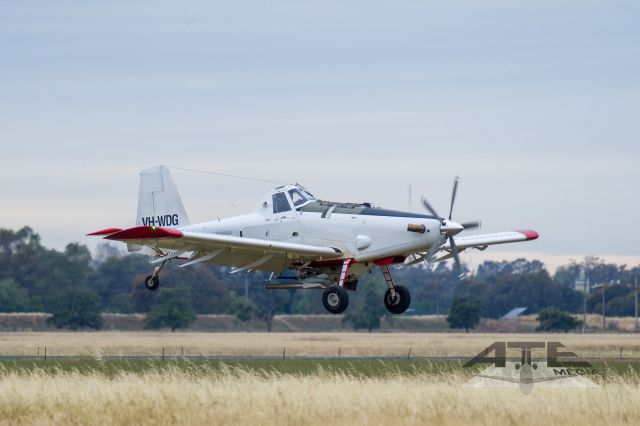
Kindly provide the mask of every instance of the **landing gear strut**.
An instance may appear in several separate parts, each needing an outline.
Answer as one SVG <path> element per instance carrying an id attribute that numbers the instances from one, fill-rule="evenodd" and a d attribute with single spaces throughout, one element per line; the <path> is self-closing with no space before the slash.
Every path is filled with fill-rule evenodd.
<path id="1" fill-rule="evenodd" d="M 156 290 L 159 286 L 160 282 L 159 281 L 159 275 L 160 271 L 166 263 L 165 259 L 160 265 L 155 267 L 153 273 L 149 275 L 145 278 L 144 284 L 147 289 L 151 291 Z"/>
<path id="2" fill-rule="evenodd" d="M 334 314 L 339 314 L 345 311 L 349 302 L 348 294 L 345 288 L 349 288 L 347 280 L 348 278 L 348 270 L 352 263 L 354 263 L 354 259 L 350 258 L 351 259 L 345 259 L 343 263 L 338 284 L 328 288 L 323 292 L 322 301 L 326 310 Z M 355 290 L 355 282 L 353 285 L 353 290 Z"/>
<path id="3" fill-rule="evenodd" d="M 384 277 L 387 284 L 388 288 L 384 296 L 384 303 L 387 310 L 393 314 L 403 314 L 408 308 L 411 301 L 411 296 L 409 290 L 403 286 L 394 284 L 387 265 L 380 265 Z"/>
<path id="4" fill-rule="evenodd" d="M 348 290 L 354 291 L 356 288 L 357 280 L 354 275 L 348 275 L 349 267 L 356 261 L 352 259 L 344 259 L 338 282 L 337 284 L 325 289 L 323 293 L 322 300 L 325 309 L 331 313 L 335 314 L 339 314 L 345 311 L 349 303 Z M 402 286 L 394 284 L 388 266 L 389 262 L 375 262 L 380 266 L 388 288 L 384 296 L 384 303 L 387 310 L 393 314 L 403 314 L 408 308 L 411 301 L 411 296 L 409 290 Z"/>

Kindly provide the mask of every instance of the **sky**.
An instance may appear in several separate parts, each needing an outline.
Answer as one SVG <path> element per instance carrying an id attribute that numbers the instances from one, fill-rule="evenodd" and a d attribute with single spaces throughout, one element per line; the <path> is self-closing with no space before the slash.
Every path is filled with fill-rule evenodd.
<path id="1" fill-rule="evenodd" d="M 535 228 L 542 236 L 537 241 L 493 248 L 468 257 L 473 262 L 527 255 L 551 264 L 593 255 L 627 264 L 638 264 L 640 201 L 638 197 L 640 146 L 640 3 L 633 1 L 295 1 L 177 2 L 157 1 L 17 2 L 0 1 L 0 227 L 16 229 L 28 224 L 39 232 L 45 245 L 61 250 L 70 240 L 96 246 L 86 233 L 111 226 L 134 226 L 139 170 L 158 164 L 303 184 L 319 198 L 346 201 L 368 201 L 387 208 L 420 211 L 419 197 L 425 195 L 440 212 L 448 211 L 453 176 L 462 178 L 453 216 L 457 221 L 482 220 L 482 232 Z M 271 189 L 271 184 L 172 169 L 173 174 L 192 223 L 251 211 L 259 195 Z"/>

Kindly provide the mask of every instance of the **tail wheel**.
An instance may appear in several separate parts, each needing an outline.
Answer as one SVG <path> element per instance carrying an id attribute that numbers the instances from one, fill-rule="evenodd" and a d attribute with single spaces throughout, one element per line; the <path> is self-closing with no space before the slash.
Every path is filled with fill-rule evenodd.
<path id="1" fill-rule="evenodd" d="M 395 297 L 392 296 L 391 289 L 387 289 L 384 298 L 384 303 L 387 310 L 393 314 L 401 314 L 405 312 L 408 308 L 410 304 L 411 300 L 411 296 L 409 290 L 405 287 L 398 285 L 394 285 L 395 293 Z"/>
<path id="2" fill-rule="evenodd" d="M 333 286 L 323 291 L 322 301 L 325 308 L 329 312 L 334 314 L 338 314 L 344 312 L 348 306 L 349 298 L 346 290 L 339 286 Z"/>
<path id="3" fill-rule="evenodd" d="M 152 291 L 156 290 L 159 286 L 159 277 L 156 275 L 148 275 L 145 279 L 144 283 L 146 288 L 151 291 Z"/>

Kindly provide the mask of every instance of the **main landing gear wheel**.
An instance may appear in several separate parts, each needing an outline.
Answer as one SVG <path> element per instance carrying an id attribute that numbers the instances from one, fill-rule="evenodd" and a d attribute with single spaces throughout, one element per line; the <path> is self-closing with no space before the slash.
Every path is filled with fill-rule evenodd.
<path id="1" fill-rule="evenodd" d="M 145 286 L 148 290 L 152 291 L 156 290 L 159 286 L 159 274 L 162 269 L 168 260 L 164 260 L 160 265 L 155 267 L 153 273 L 146 277 L 144 282 Z"/>
<path id="2" fill-rule="evenodd" d="M 345 311 L 348 305 L 349 300 L 348 295 L 346 290 L 341 287 L 336 285 L 326 289 L 323 293 L 322 300 L 325 309 L 331 313 L 335 314 L 339 314 Z"/>
<path id="3" fill-rule="evenodd" d="M 393 314 L 399 314 L 403 313 L 407 310 L 409 306 L 411 301 L 411 297 L 410 293 L 408 289 L 404 287 L 399 285 L 394 285 L 395 293 L 395 297 L 396 298 L 392 297 L 391 289 L 387 289 L 387 290 L 384 296 L 384 303 L 387 310 Z"/>
<path id="4" fill-rule="evenodd" d="M 151 274 L 146 277 L 144 282 L 145 286 L 148 290 L 152 291 L 156 290 L 159 286 L 159 277 L 156 275 Z"/>

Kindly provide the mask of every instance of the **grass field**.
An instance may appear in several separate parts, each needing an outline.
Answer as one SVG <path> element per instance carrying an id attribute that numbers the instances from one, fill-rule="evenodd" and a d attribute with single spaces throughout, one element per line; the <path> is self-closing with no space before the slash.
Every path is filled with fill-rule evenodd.
<path id="1" fill-rule="evenodd" d="M 205 333 L 183 332 L 36 332 L 30 333 L 6 332 L 0 334 L 0 355 L 43 356 L 45 346 L 49 356 L 161 356 L 163 347 L 167 356 L 280 356 L 284 349 L 289 356 L 343 356 L 406 357 L 411 350 L 411 357 L 430 356 L 473 356 L 495 341 L 560 341 L 573 351 L 584 357 L 602 358 L 640 357 L 640 337 L 636 334 L 548 334 L 422 333 Z"/>
<path id="2" fill-rule="evenodd" d="M 110 361 L 68 359 L 41 361 L 3 361 L 0 365 L 0 424 L 196 424 L 282 424 L 286 425 L 371 424 L 389 425 L 408 424 L 456 425 L 463 424 L 493 425 L 498 424 L 536 425 L 543 424 L 640 424 L 640 391 L 637 365 L 601 366 L 608 373 L 596 380 L 600 386 L 592 389 L 534 387 L 533 393 L 525 396 L 517 389 L 479 389 L 462 386 L 474 371 L 462 369 L 459 362 L 346 360 L 315 361 L 311 360 L 173 361 Z"/>
<path id="3" fill-rule="evenodd" d="M 0 359 L 0 374 L 18 373 L 23 374 L 36 372 L 49 374 L 74 373 L 89 375 L 96 373 L 112 379 L 122 373 L 133 373 L 140 374 L 177 371 L 198 375 L 218 374 L 240 372 L 250 372 L 263 375 L 286 374 L 301 376 L 316 375 L 323 373 L 351 376 L 365 378 L 377 378 L 401 375 L 410 376 L 419 374 L 434 375 L 455 375 L 471 377 L 485 366 L 479 365 L 469 368 L 464 367 L 465 360 L 448 360 L 350 359 L 238 359 L 183 359 L 179 358 L 163 360 L 157 359 L 104 359 L 67 357 L 59 359 Z M 595 361 L 591 363 L 598 372 L 597 380 L 602 380 L 621 377 L 637 381 L 640 377 L 640 360 L 637 361 Z"/>
<path id="4" fill-rule="evenodd" d="M 0 333 L 0 367 L 0 424 L 140 424 L 285 424 L 379 424 L 490 425 L 499 424 L 528 425 L 551 424 L 640 424 L 640 340 L 633 334 L 550 334 L 280 333 L 198 333 L 116 332 L 58 333 Z M 593 363 L 599 374 L 592 377 L 599 387 L 588 389 L 535 386 L 532 393 L 526 396 L 517 388 L 471 388 L 463 385 L 483 367 L 463 368 L 464 360 L 427 360 L 420 356 L 474 356 L 492 342 L 501 341 L 561 341 L 570 350 L 586 357 L 607 357 L 606 361 Z M 183 355 L 245 356 L 237 359 L 187 358 L 178 356 Z M 356 356 L 393 357 L 397 359 L 360 359 Z M 334 358 L 295 358 L 299 355 Z M 46 361 L 42 356 L 45 345 L 49 356 Z M 118 358 L 127 355 L 155 358 Z M 620 355 L 639 359 L 622 361 Z M 166 357 L 163 361 L 159 357 L 164 346 Z M 31 358 L 12 358 L 11 355 L 27 355 Z M 274 358 L 268 359 L 249 358 L 266 355 Z M 280 357 L 286 347 L 286 358 Z"/>

